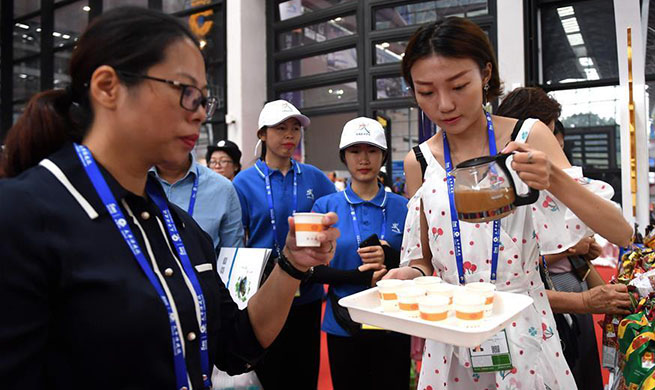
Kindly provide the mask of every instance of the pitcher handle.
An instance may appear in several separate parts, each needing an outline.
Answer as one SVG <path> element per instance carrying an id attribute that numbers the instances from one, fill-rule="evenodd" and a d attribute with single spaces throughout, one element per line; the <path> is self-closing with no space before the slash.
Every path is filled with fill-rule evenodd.
<path id="1" fill-rule="evenodd" d="M 498 165 L 502 168 L 509 180 L 511 185 L 512 190 L 515 196 L 515 200 L 513 204 L 518 207 L 535 203 L 539 197 L 539 190 L 528 187 L 529 191 L 525 194 L 520 195 L 516 191 L 515 183 L 512 175 L 509 169 L 506 164 L 507 160 L 513 153 L 507 154 L 498 154 L 495 160 L 499 162 Z"/>

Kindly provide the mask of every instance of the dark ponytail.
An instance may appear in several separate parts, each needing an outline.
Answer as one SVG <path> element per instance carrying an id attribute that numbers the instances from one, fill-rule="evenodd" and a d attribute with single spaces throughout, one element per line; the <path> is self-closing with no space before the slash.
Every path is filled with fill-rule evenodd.
<path id="1" fill-rule="evenodd" d="M 188 38 L 199 47 L 199 42 L 184 24 L 174 17 L 157 11 L 138 7 L 120 7 L 106 12 L 93 20 L 82 35 L 73 51 L 69 69 L 71 84 L 66 90 L 50 90 L 36 94 L 29 101 L 24 112 L 7 134 L 0 170 L 5 177 L 12 177 L 33 166 L 69 142 L 80 142 L 93 122 L 93 112 L 88 92 L 89 82 L 94 71 L 100 66 L 107 65 L 119 71 L 141 74 L 145 74 L 149 68 L 165 60 L 165 50 L 177 40 Z M 138 78 L 125 78 L 119 74 L 122 84 L 131 87 L 143 81 Z"/>
<path id="2" fill-rule="evenodd" d="M 68 113 L 71 106 L 71 100 L 66 90 L 49 90 L 34 95 L 28 103 L 23 113 L 12 127 L 6 137 L 4 151 L 2 157 L 2 173 L 4 177 L 13 177 L 35 165 L 67 142 L 72 141 L 77 142 L 81 141 L 83 134 L 72 122 Z"/>

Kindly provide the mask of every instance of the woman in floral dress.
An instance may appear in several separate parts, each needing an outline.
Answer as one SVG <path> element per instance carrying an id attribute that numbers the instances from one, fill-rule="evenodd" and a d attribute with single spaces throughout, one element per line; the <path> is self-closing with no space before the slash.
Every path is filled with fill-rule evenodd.
<path id="1" fill-rule="evenodd" d="M 427 340 L 419 384 L 420 390 L 455 389 L 467 390 L 476 389 L 526 390 L 541 389 L 576 390 L 576 385 L 563 356 L 552 314 L 538 271 L 540 254 L 556 253 L 573 245 L 593 230 L 622 247 L 630 242 L 632 231 L 618 209 L 606 199 L 614 192 L 608 184 L 583 179 L 581 169 L 571 167 L 550 130 L 540 121 L 528 120 L 519 127 L 514 119 L 488 115 L 483 110 L 483 103 L 498 97 L 501 91 L 495 56 L 485 33 L 472 22 L 459 18 L 450 18 L 420 28 L 409 41 L 402 64 L 404 78 L 413 90 L 419 107 L 441 130 L 419 147 L 427 163 L 423 184 L 410 201 L 401 259 L 408 266 L 389 272 L 387 278 L 410 279 L 435 272 L 450 284 L 482 281 L 495 283 L 498 290 L 530 295 L 535 302 L 505 329 L 513 368 L 502 371 L 474 373 L 468 349 Z M 448 191 L 446 169 L 468 159 L 501 152 L 514 152 L 512 166 L 523 182 L 517 181 L 517 192 L 526 192 L 526 185 L 541 190 L 539 200 L 530 206 L 520 207 L 511 215 L 501 220 L 497 229 L 499 240 L 497 256 L 493 256 L 494 223 L 460 223 L 461 268 L 458 267 L 453 231 L 457 216 L 451 217 L 451 198 Z M 420 180 L 421 168 L 411 151 L 404 163 L 408 182 Z M 495 258 L 497 267 L 494 279 L 491 269 Z"/>

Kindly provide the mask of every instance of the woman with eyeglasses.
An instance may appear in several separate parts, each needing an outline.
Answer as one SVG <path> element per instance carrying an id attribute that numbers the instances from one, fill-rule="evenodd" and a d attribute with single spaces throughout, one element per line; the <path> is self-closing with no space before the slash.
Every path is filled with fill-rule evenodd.
<path id="1" fill-rule="evenodd" d="M 209 146 L 207 150 L 206 157 L 207 164 L 209 168 L 230 180 L 234 180 L 234 177 L 241 171 L 241 165 L 240 161 L 242 153 L 234 142 L 227 140 L 221 140 L 214 146 Z"/>
<path id="2" fill-rule="evenodd" d="M 338 231 L 330 226 L 338 220 L 333 213 L 323 218 L 324 230 L 319 236 L 322 246 L 311 250 L 296 247 L 292 218 L 286 244 L 272 273 L 245 310 L 239 311 L 214 269 L 215 255 L 212 241 L 186 212 L 167 201 L 159 183 L 147 173 L 152 166 L 186 157 L 194 146 L 202 123 L 215 107 L 208 95 L 204 61 L 196 38 L 174 17 L 150 10 L 130 7 L 112 10 L 96 18 L 82 34 L 72 54 L 70 67 L 71 85 L 67 90 L 48 90 L 33 97 L 7 137 L 4 170 L 11 179 L 0 181 L 0 266 L 0 389 L 9 390 L 92 388 L 97 389 L 209 389 L 213 365 L 231 374 L 243 372 L 256 363 L 281 330 L 300 282 L 297 274 L 331 259 Z"/>
<path id="3" fill-rule="evenodd" d="M 286 248 L 284 239 L 289 229 L 287 219 L 295 212 L 310 212 L 316 200 L 325 195 L 335 192 L 335 187 L 323 172 L 311 165 L 297 162 L 291 157 L 301 141 L 302 127 L 309 126 L 310 120 L 288 101 L 276 100 L 265 104 L 260 113 L 257 134 L 262 146 L 261 157 L 254 166 L 243 171 L 236 176 L 234 184 L 240 199 L 247 247 L 271 248 L 275 256 Z M 320 357 L 320 324 L 323 287 L 319 284 L 305 282 L 300 286 L 284 328 L 263 359 L 254 369 L 266 390 L 294 388 L 301 389 L 315 389 L 317 385 Z M 290 367 L 294 370 L 293 379 L 279 373 L 288 371 Z"/>

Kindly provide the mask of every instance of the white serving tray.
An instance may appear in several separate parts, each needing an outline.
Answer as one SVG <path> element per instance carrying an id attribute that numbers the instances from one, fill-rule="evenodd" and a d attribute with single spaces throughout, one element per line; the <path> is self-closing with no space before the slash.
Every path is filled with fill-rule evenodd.
<path id="1" fill-rule="evenodd" d="M 452 316 L 442 321 L 427 321 L 420 318 L 410 318 L 399 312 L 386 313 L 382 311 L 377 287 L 375 287 L 343 298 L 338 301 L 340 305 L 347 308 L 353 321 L 364 324 L 376 326 L 384 329 L 463 347 L 475 347 L 503 329 L 519 316 L 520 312 L 532 305 L 533 299 L 526 295 L 503 292 L 496 292 L 493 312 L 491 316 L 482 320 L 479 327 L 473 328 L 463 328 L 457 325 L 457 320 Z M 461 285 L 456 288 L 465 288 Z"/>

